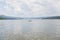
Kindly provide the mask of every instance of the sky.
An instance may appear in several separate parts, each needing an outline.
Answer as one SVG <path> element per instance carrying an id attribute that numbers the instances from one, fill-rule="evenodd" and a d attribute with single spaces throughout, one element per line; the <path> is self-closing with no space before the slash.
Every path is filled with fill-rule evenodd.
<path id="1" fill-rule="evenodd" d="M 60 0 L 0 0 L 0 15 L 14 16 L 19 17 L 39 17 L 52 16 L 60 16 Z"/>

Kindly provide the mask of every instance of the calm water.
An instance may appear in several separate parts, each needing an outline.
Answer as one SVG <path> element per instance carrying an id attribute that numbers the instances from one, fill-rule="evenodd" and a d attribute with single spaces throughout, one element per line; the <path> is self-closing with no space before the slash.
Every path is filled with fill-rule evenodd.
<path id="1" fill-rule="evenodd" d="M 60 35 L 59 37 L 60 32 L 59 29 L 60 31 L 59 26 L 60 28 L 60 20 L 45 20 L 35 19 L 37 20 L 31 19 L 33 20 L 0 20 L 0 40 L 59 40 Z"/>

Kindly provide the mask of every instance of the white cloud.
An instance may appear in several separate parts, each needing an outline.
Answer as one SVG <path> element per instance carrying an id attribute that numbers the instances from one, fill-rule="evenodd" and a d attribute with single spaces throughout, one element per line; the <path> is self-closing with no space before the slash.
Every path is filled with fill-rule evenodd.
<path id="1" fill-rule="evenodd" d="M 34 17 L 47 16 L 58 16 L 59 15 L 60 17 L 60 0 L 4 0 L 6 1 L 2 0 L 4 1 L 0 1 L 0 15 L 4 15 L 2 14 L 7 15 L 15 16 L 28 17 Z M 1 5 L 2 5 L 2 6 L 1 7 Z"/>

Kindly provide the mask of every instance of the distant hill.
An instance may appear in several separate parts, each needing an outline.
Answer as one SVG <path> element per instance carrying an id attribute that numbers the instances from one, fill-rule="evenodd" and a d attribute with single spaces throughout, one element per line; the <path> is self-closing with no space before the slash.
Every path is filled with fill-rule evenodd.
<path id="1" fill-rule="evenodd" d="M 0 19 L 23 19 L 19 17 L 14 17 L 2 15 L 0 15 Z"/>
<path id="2" fill-rule="evenodd" d="M 8 16 L 2 15 L 0 15 L 0 20 L 3 19 L 60 19 L 60 16 L 56 16 L 46 17 L 35 17 L 27 18 L 15 17 Z"/>
<path id="3" fill-rule="evenodd" d="M 50 17 L 42 17 L 42 19 L 60 19 L 60 16 L 52 16 Z"/>
<path id="4" fill-rule="evenodd" d="M 60 16 L 52 16 L 48 17 L 38 17 L 26 18 L 27 19 L 60 19 Z"/>

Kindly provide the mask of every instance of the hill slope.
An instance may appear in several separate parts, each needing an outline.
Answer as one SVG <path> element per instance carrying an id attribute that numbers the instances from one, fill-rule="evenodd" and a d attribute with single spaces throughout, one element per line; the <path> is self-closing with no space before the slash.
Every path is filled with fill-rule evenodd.
<path id="1" fill-rule="evenodd" d="M 0 19 L 23 19 L 19 17 L 14 17 L 2 15 L 0 15 Z"/>
<path id="2" fill-rule="evenodd" d="M 50 17 L 42 17 L 42 19 L 60 19 L 60 16 L 52 16 Z"/>

